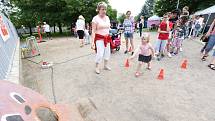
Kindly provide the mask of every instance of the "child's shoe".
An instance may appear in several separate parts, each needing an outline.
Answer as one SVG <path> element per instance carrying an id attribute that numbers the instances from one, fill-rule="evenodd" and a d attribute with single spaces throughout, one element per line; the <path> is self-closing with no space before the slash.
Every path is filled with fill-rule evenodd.
<path id="1" fill-rule="evenodd" d="M 161 57 L 164 58 L 166 56 L 163 54 L 161 54 Z"/>
<path id="2" fill-rule="evenodd" d="M 150 66 L 146 68 L 149 70 L 151 70 L 153 68 Z"/>
<path id="3" fill-rule="evenodd" d="M 139 71 L 138 73 L 137 71 L 135 74 L 136 77 L 139 77 L 140 75 Z"/>
<path id="4" fill-rule="evenodd" d="M 169 53 L 167 54 L 170 59 L 172 57 L 171 53 Z"/>
<path id="5" fill-rule="evenodd" d="M 177 53 L 173 53 L 173 56 L 177 56 L 179 54 Z"/>

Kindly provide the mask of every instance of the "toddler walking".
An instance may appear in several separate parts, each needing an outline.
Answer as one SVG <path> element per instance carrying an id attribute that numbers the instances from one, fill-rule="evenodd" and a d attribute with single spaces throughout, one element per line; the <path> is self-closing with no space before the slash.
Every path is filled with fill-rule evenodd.
<path id="1" fill-rule="evenodd" d="M 154 50 L 152 46 L 149 41 L 150 41 L 150 37 L 149 34 L 144 34 L 141 38 L 141 43 L 137 49 L 136 49 L 134 54 L 130 58 L 131 61 L 135 56 L 139 54 L 138 60 L 139 62 L 135 75 L 136 77 L 140 76 L 140 70 L 143 64 L 143 63 L 147 63 L 148 67 L 147 65 L 147 69 L 151 70 L 151 61 L 153 56 L 154 58 Z"/>

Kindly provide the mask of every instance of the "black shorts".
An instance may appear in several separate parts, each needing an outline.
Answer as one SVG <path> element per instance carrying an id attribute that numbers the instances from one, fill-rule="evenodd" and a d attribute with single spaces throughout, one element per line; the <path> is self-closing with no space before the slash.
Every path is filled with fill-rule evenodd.
<path id="1" fill-rule="evenodd" d="M 146 63 L 148 63 L 152 60 L 152 56 L 150 55 L 151 56 L 146 56 L 139 54 L 139 56 L 138 61 Z"/>
<path id="2" fill-rule="evenodd" d="M 48 36 L 51 37 L 51 32 L 46 32 L 47 38 Z"/>
<path id="3" fill-rule="evenodd" d="M 79 39 L 83 39 L 84 37 L 84 31 L 82 30 L 78 30 L 77 33 L 79 37 Z"/>

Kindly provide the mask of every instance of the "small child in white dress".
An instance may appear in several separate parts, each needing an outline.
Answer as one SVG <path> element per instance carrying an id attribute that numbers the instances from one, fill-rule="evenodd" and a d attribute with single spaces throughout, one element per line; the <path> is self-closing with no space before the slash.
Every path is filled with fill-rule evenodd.
<path id="1" fill-rule="evenodd" d="M 89 25 L 87 25 L 85 31 L 84 30 L 85 34 L 85 45 L 91 44 L 90 43 L 91 40 L 90 39 L 89 29 Z"/>

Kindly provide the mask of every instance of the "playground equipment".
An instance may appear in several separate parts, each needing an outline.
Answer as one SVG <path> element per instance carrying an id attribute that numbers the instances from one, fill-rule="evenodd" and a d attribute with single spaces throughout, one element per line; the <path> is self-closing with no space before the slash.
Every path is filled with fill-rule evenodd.
<path id="1" fill-rule="evenodd" d="M 33 36 L 26 38 L 26 47 L 24 47 L 21 49 L 22 53 L 22 58 L 30 58 L 35 56 L 39 56 L 40 54 L 40 52 L 36 38 Z"/>

